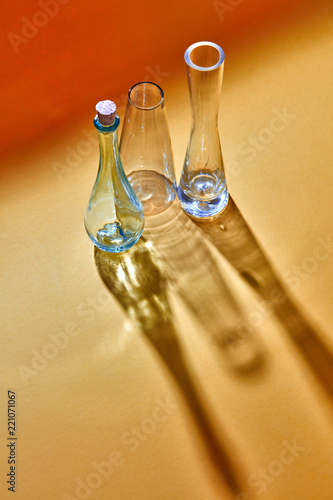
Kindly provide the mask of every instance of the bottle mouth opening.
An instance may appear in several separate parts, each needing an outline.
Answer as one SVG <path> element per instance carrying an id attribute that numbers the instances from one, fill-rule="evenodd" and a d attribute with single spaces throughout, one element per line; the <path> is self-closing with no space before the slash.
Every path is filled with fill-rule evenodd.
<path id="1" fill-rule="evenodd" d="M 201 41 L 193 44 L 187 48 L 184 55 L 185 61 L 187 65 L 194 69 L 201 71 L 211 71 L 221 66 L 224 61 L 225 57 L 223 49 L 218 45 L 213 42 L 205 41 Z"/>
<path id="2" fill-rule="evenodd" d="M 130 89 L 128 94 L 128 98 L 131 104 L 135 107 L 141 110 L 151 110 L 156 108 L 162 104 L 164 99 L 164 95 L 163 91 L 157 84 L 150 82 L 141 82 L 136 84 Z"/>

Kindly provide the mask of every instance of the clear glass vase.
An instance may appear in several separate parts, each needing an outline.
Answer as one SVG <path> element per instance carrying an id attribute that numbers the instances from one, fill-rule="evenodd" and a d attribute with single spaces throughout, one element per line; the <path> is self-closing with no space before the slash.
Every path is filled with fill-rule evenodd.
<path id="1" fill-rule="evenodd" d="M 120 151 L 125 171 L 128 178 L 138 198 L 142 204 L 145 216 L 155 215 L 165 210 L 175 199 L 177 192 L 172 149 L 164 103 L 164 95 L 162 89 L 156 84 L 149 82 L 141 82 L 133 86 L 129 91 L 128 98 L 120 144 Z"/>
<path id="2" fill-rule="evenodd" d="M 191 105 L 192 119 L 192 126 L 179 186 L 178 195 L 183 210 L 193 218 L 212 218 L 221 212 L 226 206 L 228 202 L 228 196 L 218 128 L 218 111 L 222 85 L 224 61 L 224 53 L 221 47 L 212 42 L 199 42 L 190 46 L 185 53 L 185 60 L 187 67 L 187 74 Z"/>
<path id="3" fill-rule="evenodd" d="M 100 150 L 100 159 L 97 177 L 90 196 L 84 219 L 86 230 L 94 245 L 103 250 L 116 253 L 126 251 L 138 241 L 144 228 L 144 219 L 142 207 L 125 175 L 120 158 L 118 144 L 118 135 L 119 117 L 115 115 L 116 106 L 110 101 L 101 101 L 102 105 L 107 106 L 113 105 L 113 115 L 103 115 L 98 112 L 93 123 L 97 130 Z"/>

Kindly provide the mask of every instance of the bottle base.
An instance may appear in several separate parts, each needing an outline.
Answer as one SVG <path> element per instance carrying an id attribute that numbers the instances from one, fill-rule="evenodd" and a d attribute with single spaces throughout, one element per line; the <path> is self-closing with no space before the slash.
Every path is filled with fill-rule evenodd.
<path id="1" fill-rule="evenodd" d="M 128 250 L 137 243 L 140 238 L 142 233 L 134 239 L 131 240 L 119 245 L 115 246 L 107 246 L 99 242 L 89 235 L 90 238 L 94 245 L 99 248 L 99 249 L 109 253 L 122 253 L 127 251 Z"/>
<path id="2" fill-rule="evenodd" d="M 98 230 L 95 236 L 93 236 L 87 231 L 88 235 L 95 246 L 104 251 L 114 253 L 119 253 L 124 252 L 128 250 L 135 245 L 142 235 L 143 229 L 139 232 L 135 233 L 126 234 L 126 231 L 124 232 L 121 226 L 118 222 L 114 222 L 105 224 L 103 228 Z"/>
<path id="3" fill-rule="evenodd" d="M 220 196 L 211 200 L 206 201 L 194 199 L 189 197 L 183 192 L 179 185 L 178 192 L 178 197 L 182 208 L 186 214 L 192 218 L 201 220 L 204 219 L 211 219 L 219 215 L 227 206 L 229 199 L 229 194 L 226 188 Z"/>
<path id="4" fill-rule="evenodd" d="M 127 176 L 137 197 L 141 203 L 145 217 L 159 214 L 169 207 L 176 197 L 177 193 L 177 187 L 175 181 L 174 184 L 166 177 L 154 171 L 148 170 L 138 170 L 132 172 Z"/>

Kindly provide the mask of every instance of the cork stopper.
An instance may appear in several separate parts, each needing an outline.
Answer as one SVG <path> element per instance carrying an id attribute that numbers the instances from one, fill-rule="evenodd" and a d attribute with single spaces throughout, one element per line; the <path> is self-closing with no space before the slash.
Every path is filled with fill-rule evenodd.
<path id="1" fill-rule="evenodd" d="M 116 114 L 116 106 L 113 101 L 107 100 L 97 102 L 96 109 L 98 116 L 99 123 L 104 126 L 110 126 L 114 123 Z"/>

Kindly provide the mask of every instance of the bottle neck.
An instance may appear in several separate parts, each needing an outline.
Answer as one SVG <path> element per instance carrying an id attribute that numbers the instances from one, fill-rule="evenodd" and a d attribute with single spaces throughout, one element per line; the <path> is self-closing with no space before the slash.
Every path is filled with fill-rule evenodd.
<path id="1" fill-rule="evenodd" d="M 214 70 L 208 71 L 201 71 L 188 66 L 187 71 L 188 82 L 191 105 L 192 113 L 193 126 L 197 126 L 201 128 L 217 127 L 218 121 L 218 114 L 223 75 L 223 65 Z"/>
<path id="2" fill-rule="evenodd" d="M 97 134 L 99 142 L 100 154 L 100 162 L 99 166 L 100 170 L 105 171 L 110 171 L 112 167 L 116 166 L 119 160 L 118 130 L 119 123 L 119 119 L 117 116 L 114 124 L 108 127 L 104 127 L 99 123 L 97 118 L 95 118 L 94 124 L 97 130 Z"/>

